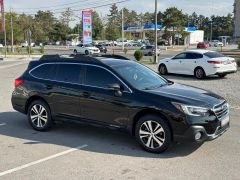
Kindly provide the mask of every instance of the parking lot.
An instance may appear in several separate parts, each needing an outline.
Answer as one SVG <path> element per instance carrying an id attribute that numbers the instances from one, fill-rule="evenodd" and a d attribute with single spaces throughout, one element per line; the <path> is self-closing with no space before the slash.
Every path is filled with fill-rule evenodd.
<path id="1" fill-rule="evenodd" d="M 191 85 L 210 90 L 219 94 L 226 98 L 229 102 L 231 106 L 231 129 L 219 138 L 213 141 L 202 144 L 174 144 L 173 147 L 163 154 L 155 154 L 147 153 L 138 146 L 133 137 L 125 133 L 106 129 L 77 124 L 73 124 L 58 122 L 52 130 L 48 132 L 35 132 L 28 124 L 27 117 L 13 110 L 11 106 L 11 94 L 14 84 L 14 79 L 17 77 L 26 69 L 28 62 L 11 61 L 13 62 L 0 62 L 0 148 L 0 179 L 92 179 L 201 179 L 239 179 L 240 174 L 239 170 L 240 162 L 240 100 L 240 73 L 229 75 L 225 78 L 221 79 L 214 77 L 210 77 L 204 80 L 197 80 L 193 77 L 173 75 L 166 76 L 167 78 L 176 82 Z M 156 66 L 149 66 L 156 70 Z"/>

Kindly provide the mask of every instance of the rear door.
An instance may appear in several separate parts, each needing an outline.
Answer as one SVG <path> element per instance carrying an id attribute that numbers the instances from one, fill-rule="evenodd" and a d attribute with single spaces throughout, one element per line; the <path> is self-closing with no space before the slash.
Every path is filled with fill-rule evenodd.
<path id="1" fill-rule="evenodd" d="M 180 63 L 180 68 L 182 69 L 182 73 L 188 75 L 194 75 L 194 70 L 198 65 L 201 61 L 200 59 L 204 58 L 203 57 L 203 55 L 196 53 L 191 52 L 187 52 L 186 55 L 185 59 L 182 59 Z"/>
<path id="2" fill-rule="evenodd" d="M 82 66 L 79 64 L 71 64 L 65 63 L 61 64 L 61 62 L 58 66 L 57 74 L 56 79 L 56 83 L 52 97 L 54 100 L 53 104 L 54 108 L 54 111 L 57 116 L 62 116 L 72 118 L 80 117 L 79 100 L 79 96 L 81 92 L 81 82 Z"/>

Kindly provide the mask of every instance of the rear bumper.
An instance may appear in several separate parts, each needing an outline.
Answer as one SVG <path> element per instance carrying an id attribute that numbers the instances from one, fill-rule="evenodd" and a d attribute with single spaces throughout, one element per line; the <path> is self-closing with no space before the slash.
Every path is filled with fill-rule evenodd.
<path id="1" fill-rule="evenodd" d="M 219 75 L 228 74 L 232 74 L 237 72 L 237 70 L 230 70 L 228 71 L 220 71 L 215 73 L 215 75 Z"/>
<path id="2" fill-rule="evenodd" d="M 213 134 L 208 134 L 206 130 L 203 126 L 193 126 L 189 127 L 189 128 L 184 134 L 184 135 L 179 136 L 175 136 L 174 139 L 175 141 L 180 142 L 196 142 L 201 143 L 206 141 L 210 141 L 215 139 L 219 137 L 225 133 L 230 127 L 230 123 L 229 123 L 223 127 L 218 126 Z M 197 140 L 196 141 L 195 137 L 197 133 L 201 133 L 201 138 Z"/>

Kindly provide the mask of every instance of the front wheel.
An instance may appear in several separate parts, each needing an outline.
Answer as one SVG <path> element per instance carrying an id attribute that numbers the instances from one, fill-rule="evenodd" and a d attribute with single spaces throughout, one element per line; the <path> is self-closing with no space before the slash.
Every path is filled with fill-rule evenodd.
<path id="1" fill-rule="evenodd" d="M 167 123 L 161 118 L 157 116 L 153 115 L 148 115 L 141 118 L 140 118 L 136 125 L 135 132 L 135 136 L 137 141 L 140 145 L 141 147 L 147 151 L 154 153 L 161 153 L 168 149 L 172 142 L 170 129 Z"/>
<path id="2" fill-rule="evenodd" d="M 51 117 L 51 113 L 49 108 L 47 104 L 44 102 L 40 100 L 36 100 L 31 103 L 28 109 L 28 119 L 30 124 L 35 130 L 40 131 L 45 131 L 51 128 L 53 124 L 53 121 Z"/>
<path id="3" fill-rule="evenodd" d="M 161 75 L 165 75 L 169 72 L 168 71 L 165 65 L 163 64 L 162 63 L 159 67 L 159 72 Z"/>
<path id="4" fill-rule="evenodd" d="M 89 55 L 89 51 L 87 49 L 85 52 L 85 55 Z"/>

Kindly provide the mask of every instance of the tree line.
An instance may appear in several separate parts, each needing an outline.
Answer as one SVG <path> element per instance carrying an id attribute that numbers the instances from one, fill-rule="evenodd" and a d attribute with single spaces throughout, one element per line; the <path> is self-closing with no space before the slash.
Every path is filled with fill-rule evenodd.
<path id="1" fill-rule="evenodd" d="M 12 25 L 14 36 L 14 44 L 18 44 L 27 39 L 27 32 L 31 29 L 31 37 L 33 42 L 40 43 L 45 43 L 70 40 L 78 35 L 82 35 L 81 17 L 76 17 L 71 9 L 67 8 L 57 19 L 52 11 L 38 11 L 35 15 L 19 14 L 13 12 L 9 12 L 5 14 L 6 22 L 7 42 L 11 43 L 11 20 L 13 21 Z M 205 39 L 209 41 L 211 34 L 210 36 L 211 26 L 212 26 L 213 35 L 212 39 L 216 39 L 220 36 L 233 36 L 233 17 L 231 13 L 225 16 L 214 16 L 208 17 L 194 13 L 190 15 L 183 12 L 175 7 L 171 7 L 162 12 L 158 12 L 158 23 L 165 27 L 163 38 L 167 39 L 170 37 L 175 37 L 177 33 L 181 33 L 183 37 L 187 35 L 183 28 L 185 26 L 193 26 L 200 30 L 205 30 Z M 100 17 L 99 13 L 93 10 L 93 39 L 96 40 L 104 39 L 111 40 L 115 40 L 121 37 L 121 32 L 122 10 L 118 8 L 114 3 L 110 8 L 107 17 Z M 135 11 L 125 8 L 123 9 L 124 17 L 124 26 L 134 26 L 138 25 L 140 26 L 148 24 L 154 24 L 154 13 L 150 12 L 142 13 L 138 13 Z M 154 38 L 153 32 L 147 32 L 147 36 L 151 42 Z M 0 42 L 4 43 L 4 34 L 0 32 Z M 131 33 L 125 33 L 126 38 L 134 38 Z M 70 27 L 70 23 L 78 21 L 73 29 Z M 171 32 L 169 29 L 175 30 Z"/>

